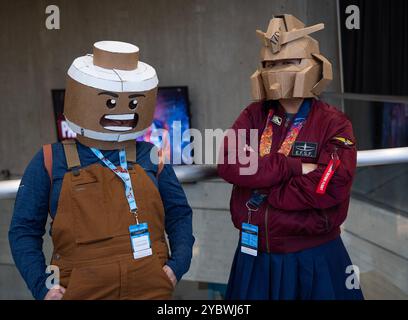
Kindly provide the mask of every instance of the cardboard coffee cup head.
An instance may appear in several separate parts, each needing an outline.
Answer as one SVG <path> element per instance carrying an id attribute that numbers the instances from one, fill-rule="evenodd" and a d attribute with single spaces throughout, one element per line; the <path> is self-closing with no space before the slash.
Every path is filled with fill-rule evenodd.
<path id="1" fill-rule="evenodd" d="M 257 30 L 257 33 L 260 38 L 262 43 L 261 56 L 261 63 L 259 68 L 251 77 L 252 96 L 256 100 L 273 100 L 314 97 L 319 95 L 328 85 L 332 79 L 332 67 L 329 61 L 321 55 L 318 42 L 308 35 L 325 28 L 323 24 L 318 24 L 307 28 L 301 21 L 291 15 L 281 15 L 273 18 L 269 24 L 268 30 L 264 32 Z"/>
<path id="2" fill-rule="evenodd" d="M 158 80 L 155 70 L 150 66 L 138 60 L 139 50 L 136 46 L 127 43 L 111 41 L 102 41 L 94 44 L 93 55 L 87 55 L 76 59 L 71 66 L 68 73 L 64 107 L 64 113 L 69 126 L 77 135 L 94 140 L 114 142 L 121 142 L 135 139 L 145 133 L 152 123 L 156 104 Z"/>

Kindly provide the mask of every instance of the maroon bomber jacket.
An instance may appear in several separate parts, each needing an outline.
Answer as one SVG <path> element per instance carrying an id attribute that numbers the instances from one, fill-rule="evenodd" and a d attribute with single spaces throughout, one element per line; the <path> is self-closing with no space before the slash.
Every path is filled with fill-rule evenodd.
<path id="1" fill-rule="evenodd" d="M 248 221 L 248 211 L 246 204 L 255 189 L 267 194 L 267 198 L 256 212 L 252 214 L 251 223 L 259 227 L 259 248 L 260 252 L 283 253 L 295 252 L 314 247 L 334 239 L 340 235 L 340 227 L 347 215 L 351 188 L 356 166 L 356 147 L 351 123 L 343 113 L 323 102 L 315 99 L 311 99 L 311 111 L 288 157 L 277 152 L 291 125 L 286 123 L 285 110 L 276 102 L 259 102 L 249 105 L 239 116 L 232 128 L 236 133 L 238 129 L 244 130 L 257 129 L 259 141 L 265 127 L 269 108 L 275 108 L 275 114 L 283 120 L 273 124 L 273 142 L 270 155 L 262 158 L 258 157 L 258 169 L 253 175 L 241 175 L 239 170 L 249 165 L 226 163 L 231 152 L 237 154 L 237 147 L 228 146 L 226 137 L 220 155 L 223 160 L 218 165 L 219 176 L 234 185 L 230 202 L 232 220 L 236 228 L 241 229 L 242 223 Z M 327 187 L 325 194 L 317 194 L 316 189 L 333 155 L 339 157 L 341 163 Z M 302 163 L 318 163 L 318 169 L 307 175 L 302 175 Z M 306 146 L 305 151 L 293 152 L 296 146 Z M 249 133 L 247 133 L 247 143 L 249 146 Z"/>

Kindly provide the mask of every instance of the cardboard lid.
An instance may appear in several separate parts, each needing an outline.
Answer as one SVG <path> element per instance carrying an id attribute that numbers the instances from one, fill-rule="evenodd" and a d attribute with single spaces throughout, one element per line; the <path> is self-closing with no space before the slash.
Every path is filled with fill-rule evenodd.
<path id="1" fill-rule="evenodd" d="M 111 69 L 128 70 L 128 71 L 136 69 L 138 65 L 139 52 L 139 48 L 132 44 L 122 42 L 114 41 L 100 41 L 95 43 L 93 47 L 93 51 L 94 65 L 104 68 Z"/>
<path id="2" fill-rule="evenodd" d="M 89 54 L 75 59 L 68 71 L 68 75 L 74 80 L 84 85 L 98 89 L 116 92 L 137 92 L 148 91 L 158 86 L 158 79 L 155 69 L 149 65 L 138 60 L 139 55 L 139 51 L 138 47 L 128 43 L 113 41 L 102 41 L 94 44 L 94 55 Z"/>

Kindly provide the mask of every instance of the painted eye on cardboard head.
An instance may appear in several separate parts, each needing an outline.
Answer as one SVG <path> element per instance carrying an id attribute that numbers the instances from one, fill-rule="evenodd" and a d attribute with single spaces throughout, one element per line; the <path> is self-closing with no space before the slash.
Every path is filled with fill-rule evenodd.
<path id="1" fill-rule="evenodd" d="M 116 101 L 115 99 L 108 99 L 106 102 L 106 106 L 111 109 L 116 107 L 117 102 Z"/>
<path id="2" fill-rule="evenodd" d="M 137 107 L 138 103 L 139 102 L 135 99 L 134 99 L 130 101 L 129 103 L 129 107 L 132 111 L 133 110 Z"/>

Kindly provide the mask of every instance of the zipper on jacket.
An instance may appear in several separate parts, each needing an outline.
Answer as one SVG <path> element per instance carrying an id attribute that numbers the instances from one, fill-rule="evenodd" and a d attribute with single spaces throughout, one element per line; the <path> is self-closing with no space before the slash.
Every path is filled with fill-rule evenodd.
<path id="1" fill-rule="evenodd" d="M 265 216 L 265 225 L 266 241 L 267 253 L 269 253 L 270 252 L 269 247 L 269 242 L 268 225 L 268 220 L 269 206 L 266 207 Z"/>

